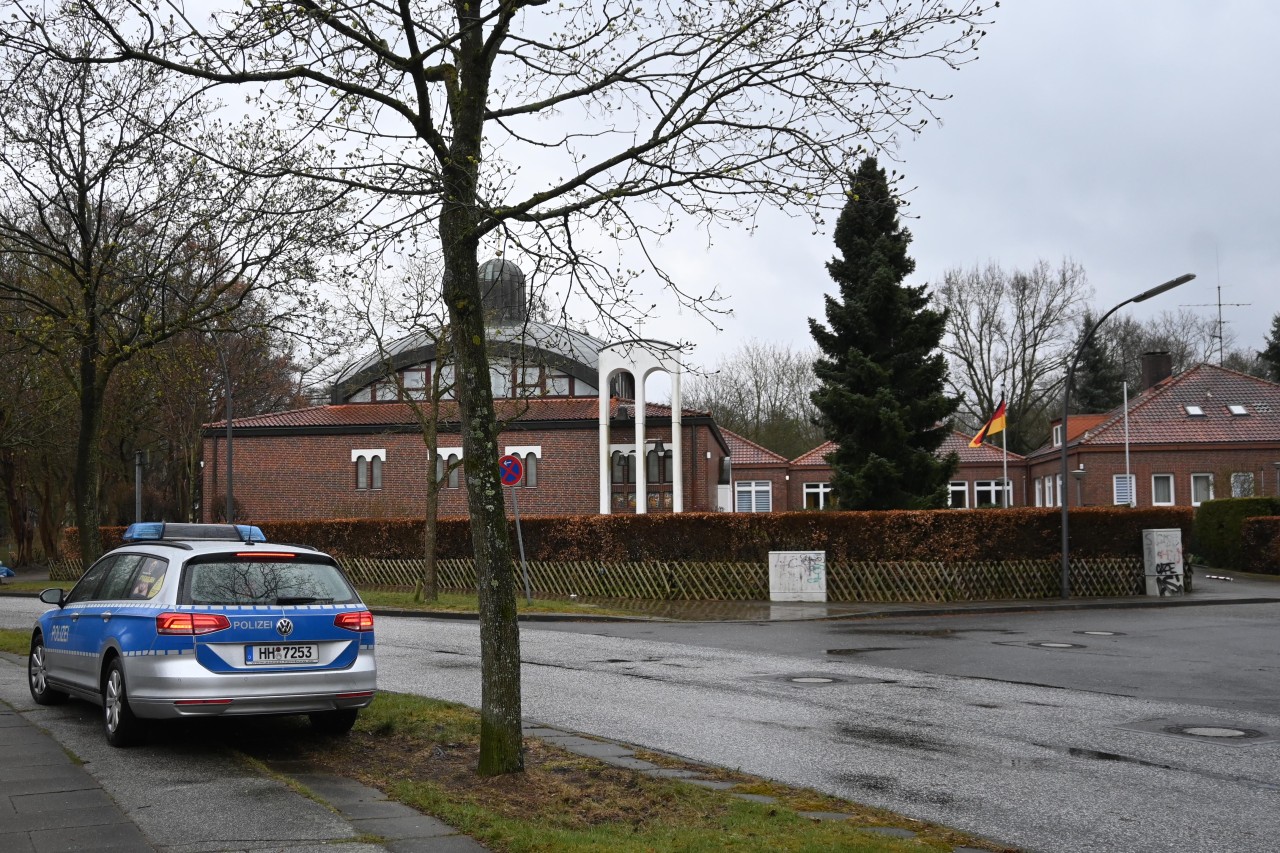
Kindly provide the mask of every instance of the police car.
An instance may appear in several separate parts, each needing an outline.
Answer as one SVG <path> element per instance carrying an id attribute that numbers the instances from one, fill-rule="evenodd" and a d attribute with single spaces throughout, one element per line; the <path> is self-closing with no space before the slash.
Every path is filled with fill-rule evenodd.
<path id="1" fill-rule="evenodd" d="M 314 728 L 329 734 L 345 734 L 375 695 L 374 620 L 333 558 L 307 547 L 269 544 L 259 528 L 243 525 L 146 523 L 129 526 L 122 545 L 94 563 L 68 594 L 59 589 L 45 590 L 39 598 L 54 607 L 39 617 L 33 630 L 28 668 L 31 695 L 38 704 L 53 705 L 74 696 L 102 705 L 105 737 L 112 746 L 127 746 L 143 738 L 146 719 L 234 715 L 308 714 Z"/>

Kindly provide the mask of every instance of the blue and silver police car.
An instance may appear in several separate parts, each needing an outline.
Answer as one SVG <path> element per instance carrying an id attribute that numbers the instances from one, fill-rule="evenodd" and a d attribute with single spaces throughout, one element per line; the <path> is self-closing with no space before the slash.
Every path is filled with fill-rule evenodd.
<path id="1" fill-rule="evenodd" d="M 376 675 L 373 617 L 332 557 L 309 548 L 268 543 L 260 528 L 242 525 L 144 523 L 128 527 L 124 544 L 96 561 L 69 593 L 54 588 L 41 593 L 41 600 L 55 606 L 39 617 L 32 633 L 28 685 L 37 704 L 54 705 L 73 696 L 102 705 L 105 736 L 113 746 L 127 746 L 143 738 L 146 719 L 198 716 L 308 714 L 314 728 L 330 734 L 345 734 L 374 696 Z"/>

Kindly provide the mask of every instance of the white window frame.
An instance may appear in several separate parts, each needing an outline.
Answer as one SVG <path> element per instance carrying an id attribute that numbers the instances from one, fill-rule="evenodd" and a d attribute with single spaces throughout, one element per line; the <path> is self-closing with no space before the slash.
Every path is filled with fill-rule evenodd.
<path id="1" fill-rule="evenodd" d="M 1034 478 L 1034 496 L 1035 506 L 1039 507 L 1043 506 L 1042 482 L 1040 478 Z"/>
<path id="2" fill-rule="evenodd" d="M 1208 496 L 1205 500 L 1214 500 L 1214 478 L 1212 473 L 1193 473 L 1190 475 L 1191 491 L 1190 495 L 1192 507 L 1198 507 L 1205 501 L 1201 500 L 1197 500 L 1196 485 L 1197 481 L 1207 479 L 1208 483 Z"/>
<path id="3" fill-rule="evenodd" d="M 459 488 L 459 467 L 456 463 L 462 463 L 465 455 L 462 447 L 436 447 L 434 458 L 435 475 L 442 488 Z"/>
<path id="4" fill-rule="evenodd" d="M 1175 478 L 1173 474 L 1161 473 L 1152 475 L 1152 506 L 1172 506 L 1176 504 Z M 1157 500 L 1157 489 L 1156 484 L 1158 480 L 1167 480 L 1168 486 L 1169 500 L 1166 502 Z"/>
<path id="5" fill-rule="evenodd" d="M 520 485 L 527 488 L 533 488 L 537 486 L 538 470 L 538 465 L 542 455 L 542 448 L 539 444 L 529 446 L 506 446 L 505 451 L 506 455 L 511 455 L 519 458 L 524 468 Z"/>
<path id="6" fill-rule="evenodd" d="M 1136 475 L 1131 474 L 1113 474 L 1113 505 L 1136 506 Z M 1125 484 L 1127 484 L 1127 499 L 1122 498 Z"/>
<path id="7" fill-rule="evenodd" d="M 734 482 L 734 504 L 735 512 L 765 513 L 772 512 L 772 480 L 744 480 Z M 747 509 L 742 509 L 745 496 Z"/>
<path id="8" fill-rule="evenodd" d="M 1003 503 L 988 502 L 990 506 L 996 506 L 1009 507 L 1012 490 L 1011 483 L 1005 482 L 1003 490 L 1001 488 L 1001 478 L 978 481 L 973 482 L 974 492 L 974 507 L 982 506 L 983 502 L 979 496 L 980 492 L 988 496 L 1000 497 L 1000 492 L 1004 491 Z"/>
<path id="9" fill-rule="evenodd" d="M 1231 474 L 1231 495 L 1234 498 L 1245 497 L 1252 497 L 1256 495 L 1256 484 L 1253 472 L 1235 472 Z"/>
<path id="10" fill-rule="evenodd" d="M 826 508 L 829 501 L 832 489 L 829 482 L 818 481 L 820 482 L 804 482 L 802 490 L 803 504 L 806 509 L 810 508 L 809 505 L 809 495 L 816 495 L 816 509 L 822 510 Z"/>
<path id="11" fill-rule="evenodd" d="M 969 508 L 969 482 L 964 480 L 956 481 L 949 481 L 948 494 L 948 507 L 953 509 L 958 508 L 965 509 Z M 961 500 L 958 507 L 954 499 L 956 495 L 961 495 Z"/>
<path id="12" fill-rule="evenodd" d="M 1052 429 L 1052 446 L 1059 447 L 1063 444 L 1063 424 L 1055 424 Z"/>
<path id="13" fill-rule="evenodd" d="M 351 461 L 356 467 L 356 491 L 380 490 L 382 486 L 382 468 L 385 463 L 386 451 L 383 447 L 379 449 L 351 449 Z"/>

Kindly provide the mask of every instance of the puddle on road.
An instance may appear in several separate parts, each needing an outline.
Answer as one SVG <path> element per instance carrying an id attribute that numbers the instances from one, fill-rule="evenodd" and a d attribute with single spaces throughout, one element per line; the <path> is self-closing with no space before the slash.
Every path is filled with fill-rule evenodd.
<path id="1" fill-rule="evenodd" d="M 837 732 L 841 735 L 862 744 L 870 744 L 931 752 L 953 752 L 952 746 L 942 741 L 915 733 L 865 726 L 847 724 L 838 727 Z"/>
<path id="2" fill-rule="evenodd" d="M 977 634 L 981 633 L 1007 635 L 1017 635 L 1024 632 L 1004 629 L 985 629 L 975 628 L 971 629 L 955 628 L 907 629 L 863 627 L 840 628 L 837 632 L 843 635 L 880 635 L 937 638 L 952 638 L 966 634 Z"/>

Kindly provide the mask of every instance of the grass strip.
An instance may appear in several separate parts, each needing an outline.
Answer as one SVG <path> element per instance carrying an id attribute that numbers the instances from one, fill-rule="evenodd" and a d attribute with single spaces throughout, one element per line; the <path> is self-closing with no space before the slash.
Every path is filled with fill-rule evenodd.
<path id="1" fill-rule="evenodd" d="M 30 652 L 31 632 L 28 630 L 0 629 L 0 652 L 5 652 L 17 655 L 26 655 Z"/>
<path id="2" fill-rule="evenodd" d="M 730 791 L 710 790 L 675 779 L 657 778 L 574 754 L 536 738 L 525 738 L 525 773 L 485 778 L 477 776 L 479 721 L 477 712 L 466 706 L 401 694 L 380 693 L 372 706 L 363 711 L 354 731 L 343 739 L 313 735 L 304 723 L 286 723 L 291 731 L 240 743 L 239 748 L 266 761 L 303 760 L 320 771 L 351 777 L 425 813 L 436 816 L 496 851 L 611 851 L 845 851 L 883 853 L 929 850 L 948 851 L 960 845 L 992 849 L 989 844 L 958 832 L 806 790 L 798 790 L 731 771 L 684 764 L 686 768 L 735 784 Z M 866 831 L 873 826 L 905 827 L 917 833 L 917 839 L 889 838 Z M 824 811 L 850 815 L 849 820 L 821 821 L 804 817 L 800 811 Z M 778 802 L 763 805 L 733 797 L 734 792 L 772 795 Z M 681 759 L 664 755 L 665 763 L 681 764 Z"/>

